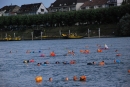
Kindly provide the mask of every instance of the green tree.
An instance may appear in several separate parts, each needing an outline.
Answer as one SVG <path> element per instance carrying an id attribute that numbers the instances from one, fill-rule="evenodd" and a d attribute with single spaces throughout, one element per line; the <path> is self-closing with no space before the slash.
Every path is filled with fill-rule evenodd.
<path id="1" fill-rule="evenodd" d="M 121 18 L 118 25 L 119 25 L 119 30 L 118 31 L 120 36 L 130 36 L 130 15 L 128 14 L 127 14 Z"/>
<path id="2" fill-rule="evenodd" d="M 5 23 L 5 17 L 1 16 L 3 17 L 0 17 L 0 27 L 3 28 Z"/>
<path id="3" fill-rule="evenodd" d="M 64 25 L 71 26 L 75 24 L 76 22 L 76 16 L 75 12 L 71 11 L 70 12 L 66 12 L 62 15 L 63 21 L 62 21 Z"/>

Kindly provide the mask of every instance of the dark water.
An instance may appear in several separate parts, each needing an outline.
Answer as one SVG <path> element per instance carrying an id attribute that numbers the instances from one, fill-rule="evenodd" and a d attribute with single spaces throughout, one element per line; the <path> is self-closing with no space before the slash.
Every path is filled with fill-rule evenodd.
<path id="1" fill-rule="evenodd" d="M 0 42 L 0 87 L 130 87 L 130 73 L 127 72 L 130 68 L 130 40 L 129 36 L 124 38 L 105 38 L 83 39 L 72 39 L 54 40 L 50 40 L 28 41 L 12 41 Z M 78 78 L 82 75 L 86 75 L 88 79 L 84 82 L 79 81 L 73 81 L 73 77 L 75 74 Z M 97 53 L 97 44 L 100 44 L 103 48 L 105 43 L 106 44 L 107 44 L 109 48 L 108 50 L 103 50 L 103 52 L 101 53 Z M 61 63 L 59 64 L 55 64 L 56 61 L 62 62 L 65 61 L 69 62 L 71 60 L 76 60 L 76 64 L 67 64 L 65 65 Z M 43 77 L 43 79 L 42 83 L 36 83 L 35 81 L 35 77 L 39 75 Z M 35 62 L 34 63 L 30 63 L 26 64 L 23 63 L 24 60 L 29 60 L 34 58 Z M 38 62 L 44 62 L 48 60 L 50 64 L 38 66 L 37 65 Z M 84 54 L 80 53 L 81 49 L 86 50 L 84 49 L 89 49 L 90 53 L 88 54 Z M 65 55 L 68 51 L 69 50 L 73 50 L 75 53 L 75 55 L 71 55 L 65 56 Z M 56 55 L 55 57 L 50 57 L 50 52 L 53 51 L 57 54 Z M 103 60 L 105 61 L 105 65 L 103 66 L 99 66 L 98 63 Z M 95 61 L 97 65 L 87 65 L 88 62 L 92 62 Z M 119 60 L 120 60 L 120 64 L 114 64 L 114 59 Z M 51 82 L 48 81 L 49 77 L 53 77 L 53 81 Z M 67 81 L 63 80 L 66 76 L 70 79 Z M 40 56 L 43 52 L 45 55 L 45 57 L 40 57 Z M 26 53 L 27 49 L 31 51 L 31 53 Z M 117 53 L 121 53 L 121 56 L 116 56 Z M 118 50 L 118 52 L 115 52 L 115 50 Z M 40 54 L 39 52 L 40 50 L 41 52 Z"/>

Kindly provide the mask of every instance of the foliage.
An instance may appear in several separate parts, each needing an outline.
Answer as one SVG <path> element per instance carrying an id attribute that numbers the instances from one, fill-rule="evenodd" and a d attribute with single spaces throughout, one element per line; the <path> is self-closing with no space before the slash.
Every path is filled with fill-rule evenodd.
<path id="1" fill-rule="evenodd" d="M 123 0 L 122 5 L 125 5 L 130 3 L 130 0 Z"/>
<path id="2" fill-rule="evenodd" d="M 124 15 L 127 13 L 129 13 L 130 15 L 130 5 L 123 5 L 121 6 L 111 7 L 107 8 L 103 8 L 93 9 L 85 10 L 75 11 L 63 12 L 51 13 L 40 15 L 29 15 L 19 16 L 21 15 L 17 16 L 9 16 L 5 17 L 5 16 L 0 17 L 0 26 L 1 28 L 13 26 L 21 26 L 28 27 L 33 25 L 34 26 L 38 26 L 43 25 L 45 27 L 52 27 L 57 26 L 55 27 L 66 26 L 71 26 L 76 24 L 77 22 L 80 25 L 88 24 L 86 25 L 93 24 L 103 24 L 118 23 L 119 21 L 122 17 Z"/>
<path id="3" fill-rule="evenodd" d="M 121 18 L 119 22 L 119 24 L 118 24 L 120 29 L 119 30 L 119 35 L 124 36 L 130 36 L 130 15 L 128 14 L 127 14 Z"/>

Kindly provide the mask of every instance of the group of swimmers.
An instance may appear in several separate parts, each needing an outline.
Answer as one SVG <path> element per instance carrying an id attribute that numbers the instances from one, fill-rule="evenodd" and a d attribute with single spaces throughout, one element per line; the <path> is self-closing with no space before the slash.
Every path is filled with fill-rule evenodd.
<path id="1" fill-rule="evenodd" d="M 55 64 L 76 64 L 76 60 L 70 60 L 70 62 L 66 61 L 61 62 L 57 61 L 56 60 Z M 51 64 L 47 61 L 46 61 L 42 63 L 40 62 L 41 63 L 37 63 L 37 66 L 49 64 Z M 34 62 L 34 59 L 30 59 L 32 60 L 24 60 L 23 63 L 27 63 L 25 64 L 30 63 Z M 87 65 L 96 65 L 96 62 L 88 62 Z M 99 62 L 99 65 L 105 65 L 105 63 L 106 62 L 103 61 Z M 120 60 L 116 59 L 118 60 L 114 60 L 114 63 L 120 63 Z"/>
<path id="2" fill-rule="evenodd" d="M 87 63 L 87 65 L 95 65 L 97 63 L 95 62 L 91 62 Z M 105 65 L 105 63 L 106 62 L 103 61 L 99 62 L 99 65 Z"/>
<path id="3" fill-rule="evenodd" d="M 75 60 L 71 60 L 70 62 L 65 61 L 63 62 L 56 61 L 55 64 L 61 64 L 59 63 L 66 64 L 76 64 L 76 61 Z M 51 64 L 47 61 L 43 63 L 37 63 L 38 66 L 42 65 Z"/>
<path id="4" fill-rule="evenodd" d="M 72 50 L 71 52 L 70 49 L 66 55 L 75 55 L 75 52 Z"/>
<path id="5" fill-rule="evenodd" d="M 77 76 L 73 76 L 73 81 L 86 81 L 87 79 L 88 78 L 84 75 L 83 75 L 78 78 Z M 49 80 L 51 83 L 53 81 L 52 77 L 50 77 Z M 70 79 L 67 77 L 66 76 L 64 80 L 67 81 Z M 102 61 L 98 64 L 102 63 L 101 64 L 105 62 L 103 61 Z M 130 73 L 130 70 L 128 70 L 128 73 Z M 39 81 L 42 82 L 42 81 L 43 80 Z M 40 78 L 42 78 L 41 76 Z M 94 62 L 93 63 L 94 65 Z M 37 80 L 36 81 L 37 83 Z"/>
<path id="6" fill-rule="evenodd" d="M 76 64 L 76 60 L 71 60 L 70 62 L 66 61 L 61 62 L 57 61 L 56 60 L 55 64 L 61 64 L 59 63 L 66 64 Z M 30 59 L 32 60 L 24 60 L 23 63 L 30 63 L 34 62 L 34 59 Z M 47 61 L 43 63 L 37 63 L 38 67 L 39 66 L 43 64 L 51 64 Z"/>
<path id="7" fill-rule="evenodd" d="M 77 76 L 73 76 L 73 81 L 86 81 L 87 79 L 88 78 L 84 75 L 83 75 L 78 78 Z M 38 76 L 35 78 L 36 82 L 42 82 L 42 77 L 40 76 Z M 64 81 L 68 81 L 69 79 L 70 78 L 66 77 L 65 76 Z M 53 81 L 52 77 L 50 77 L 49 80 L 51 83 Z M 39 81 L 39 79 L 40 79 L 40 80 Z"/>
<path id="8" fill-rule="evenodd" d="M 95 62 L 91 62 L 87 63 L 87 65 L 95 65 L 97 63 Z M 120 61 L 121 60 L 116 59 L 115 61 L 114 59 L 114 63 L 118 63 L 119 65 Z M 106 62 L 103 61 L 99 62 L 99 65 L 105 65 L 105 63 Z"/>
<path id="9" fill-rule="evenodd" d="M 63 64 L 74 64 L 77 62 L 74 60 L 69 61 L 71 62 L 63 61 L 65 62 L 60 62 Z M 72 49 L 72 51 L 69 50 L 67 54 L 68 55 L 75 55 L 75 53 Z M 34 61 L 34 59 L 30 59 L 32 60 L 24 60 L 23 63 L 35 62 Z M 81 53 L 88 53 L 91 51 L 87 50 L 80 50 Z M 47 61 L 43 63 L 37 63 L 38 67 L 39 66 L 43 64 L 49 64 L 49 62 Z M 87 65 L 94 65 L 97 63 L 95 62 L 91 62 L 87 63 Z M 50 56 L 55 56 L 55 54 L 53 50 L 50 54 Z M 98 64 L 101 65 L 105 65 L 105 63 L 106 62 L 102 61 Z M 120 60 L 114 60 L 114 63 L 120 63 Z M 97 52 L 103 52 L 102 51 L 103 50 L 99 49 L 98 48 Z M 55 64 L 59 64 L 61 63 L 58 61 L 56 61 Z M 30 50 L 27 50 L 26 53 L 31 53 Z M 44 57 L 46 55 L 42 54 L 41 57 Z M 115 55 L 118 56 L 120 56 L 120 54 Z M 118 50 L 115 50 L 116 53 Z M 38 52 L 41 53 L 41 51 Z M 34 54 L 34 51 L 33 52 Z M 101 51 L 100 51 L 100 50 L 101 50 Z"/>
<path id="10" fill-rule="evenodd" d="M 30 59 L 32 60 L 24 60 L 23 63 L 29 63 L 34 62 L 34 59 Z"/>
<path id="11" fill-rule="evenodd" d="M 69 50 L 67 54 L 63 55 L 65 56 L 70 55 L 75 55 L 75 53 L 72 49 L 72 51 Z M 51 58 L 52 57 L 56 56 L 55 52 L 53 51 L 51 52 L 50 53 Z M 41 54 L 40 57 L 45 57 L 45 54 Z"/>

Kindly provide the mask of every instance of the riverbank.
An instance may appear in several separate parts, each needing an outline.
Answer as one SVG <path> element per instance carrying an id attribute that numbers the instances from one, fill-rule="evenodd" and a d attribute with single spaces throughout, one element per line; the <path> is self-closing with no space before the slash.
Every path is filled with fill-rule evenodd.
<path id="1" fill-rule="evenodd" d="M 18 40 L 6 40 L 0 39 L 0 41 L 23 41 L 36 40 L 58 40 L 69 39 L 71 38 L 58 37 L 52 37 L 48 38 L 29 38 Z M 81 39 L 88 39 L 101 38 L 115 38 L 117 36 L 99 36 L 101 37 L 97 36 L 92 36 L 94 37 L 88 37 L 78 38 Z M 72 39 L 74 39 L 73 37 Z M 76 39 L 78 39 L 77 37 Z"/>
<path id="2" fill-rule="evenodd" d="M 21 40 L 28 40 L 32 39 L 32 31 L 33 33 L 33 39 L 36 40 L 40 40 L 41 38 L 41 32 L 42 32 L 42 36 L 47 36 L 51 38 L 42 38 L 43 39 L 59 39 L 59 38 L 61 39 L 62 38 L 62 34 L 76 33 L 78 35 L 85 37 L 99 37 L 99 28 L 100 30 L 100 37 L 106 37 L 117 36 L 118 34 L 118 28 L 117 24 L 106 24 L 102 25 L 96 24 L 92 24 L 90 25 L 74 26 L 54 27 L 38 27 L 38 28 L 36 27 L 23 29 L 19 29 L 15 30 L 7 31 L 2 30 L 0 33 L 0 40 L 2 40 L 7 36 L 9 35 L 11 38 L 16 37 L 21 37 Z"/>

